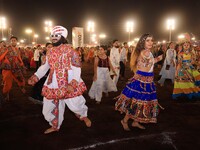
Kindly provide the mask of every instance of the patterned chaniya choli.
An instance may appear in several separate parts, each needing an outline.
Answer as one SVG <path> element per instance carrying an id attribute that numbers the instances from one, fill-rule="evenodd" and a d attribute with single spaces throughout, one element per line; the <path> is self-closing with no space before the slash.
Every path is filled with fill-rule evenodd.
<path id="1" fill-rule="evenodd" d="M 125 113 L 130 116 L 130 118 L 134 119 L 136 121 L 143 123 L 155 123 L 157 122 L 157 118 L 159 111 L 159 106 L 157 98 L 156 89 L 153 81 L 154 77 L 153 70 L 154 62 L 154 58 L 152 54 L 153 53 L 150 53 L 148 58 L 140 54 L 139 58 L 138 56 L 137 64 L 136 64 L 138 69 L 131 80 L 128 82 L 126 86 L 118 97 L 117 96 L 118 99 L 115 105 L 115 109 L 121 112 L 121 113 Z M 150 68 L 148 72 L 139 70 L 139 68 Z"/>
<path id="2" fill-rule="evenodd" d="M 175 99 L 180 96 L 186 96 L 190 99 L 191 99 L 195 97 L 200 97 L 200 73 L 193 65 L 193 61 L 194 57 L 192 53 L 193 52 L 185 53 L 187 52 L 183 52 L 179 54 L 178 58 L 178 62 L 180 66 L 180 68 L 176 71 L 178 72 L 176 78 L 174 86 L 173 95 L 172 94 L 173 99 Z"/>
<path id="3" fill-rule="evenodd" d="M 99 62 L 98 60 L 97 73 L 97 80 L 93 82 L 88 94 L 89 95 L 91 99 L 95 99 L 96 101 L 100 102 L 102 97 L 102 92 L 103 92 L 107 93 L 112 91 L 116 92 L 117 90 L 117 88 L 110 76 L 109 67 L 110 69 L 109 63 L 109 59 L 108 57 L 104 59 L 103 59 L 99 57 L 98 56 Z"/>

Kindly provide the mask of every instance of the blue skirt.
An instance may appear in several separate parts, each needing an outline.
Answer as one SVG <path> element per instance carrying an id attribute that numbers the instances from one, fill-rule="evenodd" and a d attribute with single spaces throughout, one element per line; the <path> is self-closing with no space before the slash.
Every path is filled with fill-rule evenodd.
<path id="1" fill-rule="evenodd" d="M 159 110 L 159 105 L 157 99 L 156 89 L 155 85 L 153 81 L 155 75 L 151 72 L 147 72 L 137 71 L 133 78 L 128 82 L 126 86 L 123 90 L 121 94 L 116 98 L 118 99 L 115 105 L 115 109 L 119 111 L 127 114 L 133 119 L 136 121 L 144 123 L 156 123 L 157 121 L 156 117 L 157 117 Z"/>

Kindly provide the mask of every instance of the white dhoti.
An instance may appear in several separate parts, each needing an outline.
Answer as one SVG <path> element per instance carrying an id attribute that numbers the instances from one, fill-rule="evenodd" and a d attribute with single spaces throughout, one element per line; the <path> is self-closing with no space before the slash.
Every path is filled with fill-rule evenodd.
<path id="1" fill-rule="evenodd" d="M 65 105 L 66 104 L 71 111 L 80 116 L 80 119 L 86 117 L 87 117 L 88 108 L 85 104 L 86 102 L 85 98 L 81 95 L 82 96 L 73 97 L 75 98 L 70 98 L 62 100 L 58 100 L 58 105 L 56 105 L 54 100 L 49 100 L 44 97 L 43 102 L 43 109 L 42 113 L 43 113 L 45 119 L 48 121 L 51 126 L 53 126 L 52 122 L 53 122 L 54 119 L 57 119 L 57 129 L 59 129 L 64 119 Z M 56 116 L 54 112 L 53 112 L 57 107 L 58 112 Z"/>

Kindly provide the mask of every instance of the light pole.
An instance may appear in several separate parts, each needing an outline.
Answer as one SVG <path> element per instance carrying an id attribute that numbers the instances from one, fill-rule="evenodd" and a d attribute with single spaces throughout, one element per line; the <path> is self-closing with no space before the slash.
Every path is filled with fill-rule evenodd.
<path id="1" fill-rule="evenodd" d="M 101 39 L 105 39 L 106 37 L 106 35 L 104 34 L 100 34 L 99 37 L 99 46 L 101 46 Z"/>
<path id="2" fill-rule="evenodd" d="M 39 37 L 38 34 L 34 34 L 34 39 L 36 40 L 34 40 L 37 45 L 37 38 Z"/>
<path id="3" fill-rule="evenodd" d="M 131 36 L 132 31 L 133 33 L 133 28 L 134 24 L 133 21 L 127 21 L 126 26 L 126 30 L 128 33 L 128 41 L 129 43 Z"/>
<path id="4" fill-rule="evenodd" d="M 94 27 L 95 25 L 93 21 L 89 21 L 88 24 L 87 29 L 89 33 L 89 44 L 91 44 L 91 40 L 92 36 L 91 36 L 94 31 Z"/>
<path id="5" fill-rule="evenodd" d="M 25 31 L 29 36 L 29 41 L 28 39 L 29 43 L 31 43 L 30 36 L 31 38 L 31 33 L 33 32 L 32 29 L 26 29 Z"/>
<path id="6" fill-rule="evenodd" d="M 3 30 L 6 29 L 6 18 L 4 17 L 0 17 L 0 27 L 2 34 L 1 40 L 2 39 L 4 38 Z"/>
<path id="7" fill-rule="evenodd" d="M 175 23 L 174 19 L 168 19 L 167 22 L 167 28 L 169 31 L 169 42 L 171 42 L 172 38 L 172 29 L 173 31 L 175 27 Z"/>
<path id="8" fill-rule="evenodd" d="M 8 37 L 9 39 L 12 35 L 13 37 L 12 33 L 12 29 L 11 26 L 8 30 Z"/>

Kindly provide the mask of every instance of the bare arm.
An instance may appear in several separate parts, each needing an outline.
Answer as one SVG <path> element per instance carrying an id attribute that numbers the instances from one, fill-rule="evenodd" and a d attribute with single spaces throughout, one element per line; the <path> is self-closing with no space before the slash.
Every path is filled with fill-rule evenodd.
<path id="1" fill-rule="evenodd" d="M 97 79 L 97 68 L 99 60 L 99 58 L 97 57 L 95 57 L 94 64 L 94 74 L 93 81 L 96 81 Z"/>
<path id="2" fill-rule="evenodd" d="M 156 63 L 162 60 L 163 59 L 163 55 L 161 55 L 155 58 L 154 59 L 154 63 Z"/>

